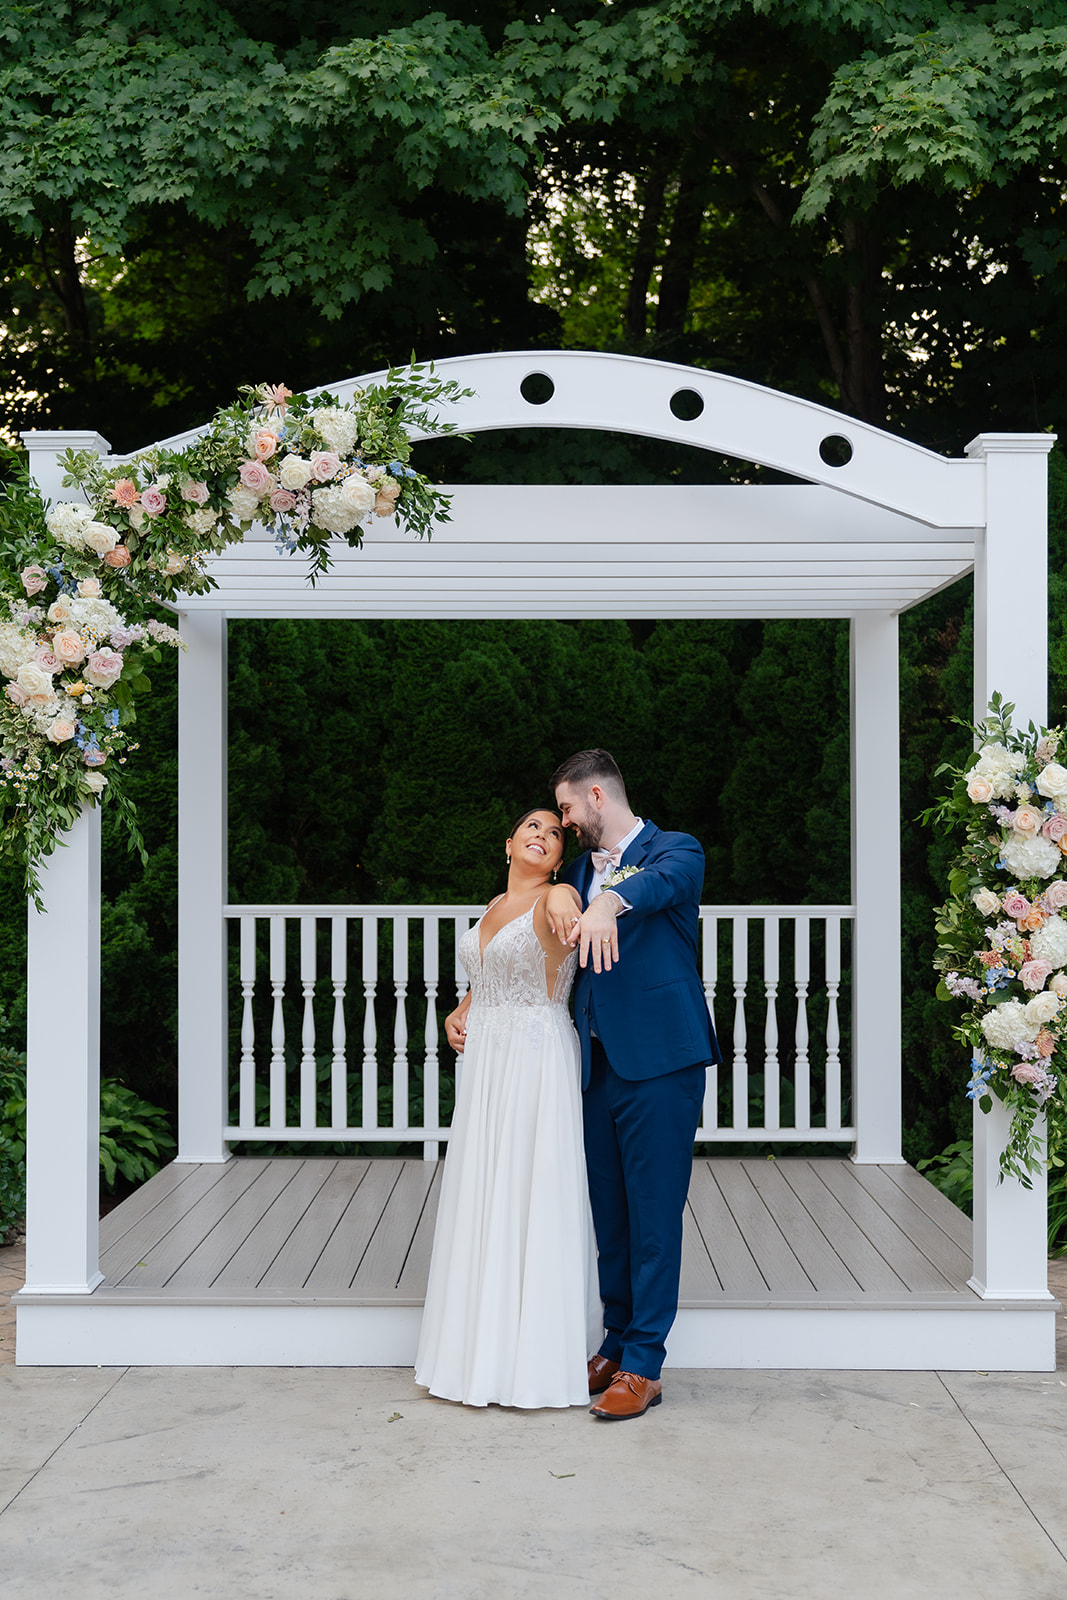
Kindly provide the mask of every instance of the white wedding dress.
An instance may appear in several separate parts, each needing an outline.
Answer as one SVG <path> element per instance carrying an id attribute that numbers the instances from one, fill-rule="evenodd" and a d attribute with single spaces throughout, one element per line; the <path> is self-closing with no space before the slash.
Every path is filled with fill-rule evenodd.
<path id="1" fill-rule="evenodd" d="M 545 955 L 533 927 L 534 908 L 500 928 L 480 956 L 480 923 L 460 938 L 459 956 L 473 989 L 457 1100 L 444 1170 L 415 1376 L 416 1382 L 438 1396 L 476 1406 L 492 1404 L 529 1408 L 588 1405 L 587 1358 L 601 1342 L 602 1326 L 582 1135 L 579 1045 L 566 1008 L 577 954 L 566 956 L 548 996 Z"/>

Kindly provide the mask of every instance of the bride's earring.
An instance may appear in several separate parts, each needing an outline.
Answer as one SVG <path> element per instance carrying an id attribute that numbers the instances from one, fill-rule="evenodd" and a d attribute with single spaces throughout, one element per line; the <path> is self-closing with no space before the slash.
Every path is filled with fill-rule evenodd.
<path id="1" fill-rule="evenodd" d="M 552 882 L 555 883 L 556 882 L 558 869 L 553 869 L 551 875 Z"/>

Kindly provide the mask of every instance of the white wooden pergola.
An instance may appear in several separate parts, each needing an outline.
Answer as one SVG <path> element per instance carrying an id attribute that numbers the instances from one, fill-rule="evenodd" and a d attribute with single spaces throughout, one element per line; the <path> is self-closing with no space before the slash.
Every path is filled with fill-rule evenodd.
<path id="1" fill-rule="evenodd" d="M 229 907 L 226 895 L 226 618 L 411 618 L 850 618 L 852 673 L 852 904 L 847 907 L 705 907 L 705 985 L 714 998 L 717 925 L 734 922 L 735 1121 L 719 1126 L 710 1089 L 704 1137 L 847 1140 L 852 1162 L 802 1163 L 697 1163 L 691 1195 L 681 1310 L 667 1358 L 673 1365 L 1053 1369 L 1055 1302 L 1046 1289 L 1045 1184 L 997 1183 L 1005 1115 L 976 1116 L 975 1220 L 971 1226 L 901 1160 L 898 614 L 974 568 L 976 717 L 999 689 L 1023 720 L 1046 721 L 1046 459 L 1053 435 L 984 434 L 950 460 L 822 407 L 721 375 L 637 358 L 542 351 L 461 358 L 438 368 L 475 392 L 446 415 L 466 431 L 536 426 L 586 428 L 656 437 L 780 469 L 798 484 L 652 488 L 459 486 L 450 521 L 419 545 L 388 522 L 373 527 L 360 553 L 339 544 L 331 573 L 313 589 L 268 538 L 249 537 L 215 561 L 217 591 L 181 602 L 179 865 L 179 1158 L 98 1228 L 99 813 L 86 812 L 46 868 L 44 915 L 30 911 L 27 1285 L 18 1297 L 18 1360 L 24 1364 L 409 1363 L 415 1346 L 442 1128 L 431 1078 L 439 928 L 474 914 L 468 907 Z M 776 1093 L 759 1130 L 743 1113 L 747 929 L 763 923 L 767 995 L 778 993 L 780 929 L 789 924 L 798 1058 L 806 1060 L 809 927 L 817 921 L 833 1018 L 841 926 L 851 926 L 852 1041 L 850 1113 L 842 1117 L 833 1020 L 826 1025 L 826 1119 L 817 1127 L 806 1109 L 783 1128 Z M 365 929 L 390 916 L 396 929 L 421 918 L 426 931 L 426 1111 L 417 1129 L 400 1113 L 382 1130 L 366 1090 L 359 1127 L 340 1109 L 345 1082 L 346 927 L 362 925 L 365 1060 L 372 1075 L 376 955 Z M 330 1128 L 254 1119 L 256 926 L 268 926 L 279 1029 L 287 923 L 298 922 L 305 997 L 316 984 L 315 929 L 329 919 L 333 932 L 335 1114 Z M 229 1143 L 280 1134 L 293 1139 L 419 1137 L 425 1163 L 260 1163 L 230 1157 Z M 243 1010 L 240 1115 L 229 1117 L 227 927 L 240 923 Z M 62 499 L 57 454 L 68 447 L 109 449 L 96 434 L 26 433 L 32 472 L 47 498 Z M 407 1084 L 407 955 L 395 957 L 396 1071 Z M 283 1033 L 275 1037 L 270 1094 L 284 1101 Z M 316 1025 L 305 1002 L 304 1062 L 314 1067 Z M 778 1060 L 773 1004 L 767 1004 L 767 1063 Z M 329 386 L 343 399 L 366 378 Z"/>

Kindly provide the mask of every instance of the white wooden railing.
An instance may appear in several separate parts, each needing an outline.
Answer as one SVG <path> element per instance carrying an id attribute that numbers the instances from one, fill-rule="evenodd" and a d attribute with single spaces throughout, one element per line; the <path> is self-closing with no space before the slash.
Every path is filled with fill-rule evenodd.
<path id="1" fill-rule="evenodd" d="M 443 1018 L 468 988 L 455 954 L 460 938 L 481 913 L 481 906 L 296 906 L 232 905 L 223 908 L 230 931 L 231 1084 L 238 1116 L 224 1131 L 227 1141 L 421 1143 L 425 1159 L 437 1159 L 462 1061 L 444 1043 Z M 841 984 L 848 975 L 852 906 L 704 906 L 700 910 L 702 979 L 724 1057 L 724 1065 L 710 1071 L 699 1140 L 707 1142 L 851 1141 L 853 1137 L 851 1066 L 842 1062 Z"/>

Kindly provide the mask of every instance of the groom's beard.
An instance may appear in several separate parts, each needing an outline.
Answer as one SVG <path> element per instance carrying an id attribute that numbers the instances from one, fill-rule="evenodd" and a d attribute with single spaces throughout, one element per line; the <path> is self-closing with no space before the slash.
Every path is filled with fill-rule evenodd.
<path id="1" fill-rule="evenodd" d="M 600 817 L 595 815 L 583 823 L 577 824 L 575 830 L 577 842 L 582 852 L 599 848 L 603 834 L 603 823 Z"/>

